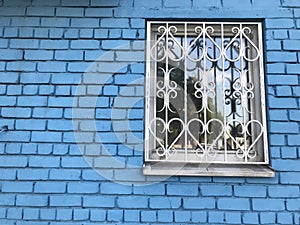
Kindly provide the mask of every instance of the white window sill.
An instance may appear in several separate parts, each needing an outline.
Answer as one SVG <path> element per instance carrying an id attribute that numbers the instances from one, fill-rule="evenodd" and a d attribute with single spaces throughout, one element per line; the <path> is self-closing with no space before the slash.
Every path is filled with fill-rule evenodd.
<path id="1" fill-rule="evenodd" d="M 144 175 L 151 175 L 174 176 L 208 176 L 243 177 L 275 177 L 275 170 L 268 165 L 249 165 L 251 164 L 246 165 L 212 164 L 184 164 L 186 165 L 175 163 L 162 162 L 158 163 L 146 163 L 143 167 L 143 171 Z"/>

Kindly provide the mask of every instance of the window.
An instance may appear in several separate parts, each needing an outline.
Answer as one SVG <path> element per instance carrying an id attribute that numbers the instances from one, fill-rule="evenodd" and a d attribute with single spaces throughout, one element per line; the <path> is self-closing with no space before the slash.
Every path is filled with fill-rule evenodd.
<path id="1" fill-rule="evenodd" d="M 266 118 L 262 33 L 262 24 L 258 22 L 160 22 L 148 21 L 147 26 L 146 107 L 145 130 L 145 155 L 144 174 L 151 175 L 193 175 L 216 176 L 262 176 L 269 177 L 274 176 L 274 171 L 269 166 Z"/>

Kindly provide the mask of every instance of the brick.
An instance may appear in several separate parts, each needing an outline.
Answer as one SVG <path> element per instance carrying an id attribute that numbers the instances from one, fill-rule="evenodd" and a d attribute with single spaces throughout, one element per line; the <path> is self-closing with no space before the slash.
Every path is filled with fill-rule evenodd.
<path id="1" fill-rule="evenodd" d="M 50 167 L 50 168 L 55 167 L 59 167 L 60 163 L 60 158 L 58 157 L 38 156 L 31 156 L 29 159 L 29 166 L 32 167 L 43 167 L 47 168 Z"/>
<path id="2" fill-rule="evenodd" d="M 17 100 L 18 107 L 19 106 L 46 106 L 47 104 L 47 98 L 43 96 L 19 96 Z"/>
<path id="3" fill-rule="evenodd" d="M 48 106 L 53 107 L 72 107 L 74 103 L 74 98 L 72 97 L 49 97 L 48 102 Z"/>
<path id="4" fill-rule="evenodd" d="M 179 208 L 181 206 L 181 202 L 180 198 L 174 197 L 151 197 L 149 200 L 149 205 L 151 209 L 172 209 Z"/>
<path id="5" fill-rule="evenodd" d="M 114 52 L 110 51 L 92 50 L 86 50 L 85 53 L 85 60 L 88 61 L 100 60 L 101 61 L 114 61 Z"/>
<path id="6" fill-rule="evenodd" d="M 288 145 L 293 146 L 299 146 L 300 145 L 299 141 L 300 135 L 289 135 L 288 138 Z"/>
<path id="7" fill-rule="evenodd" d="M 62 209 L 58 210 L 56 214 L 57 214 L 56 217 L 57 220 L 65 221 L 73 219 L 72 218 L 72 211 L 74 210 L 70 209 Z"/>
<path id="8" fill-rule="evenodd" d="M 101 175 L 97 172 L 94 170 L 84 170 L 82 175 L 83 179 L 83 180 L 92 181 L 100 181 L 98 180 L 106 181 L 108 179 L 113 179 L 113 172 L 112 170 L 108 170 L 104 171 L 104 170 L 101 171 Z"/>
<path id="9" fill-rule="evenodd" d="M 291 213 L 278 213 L 277 216 L 277 220 L 279 224 L 293 224 L 293 214 Z"/>
<path id="10" fill-rule="evenodd" d="M 280 180 L 282 184 L 299 184 L 300 182 L 300 175 L 299 177 L 300 173 L 298 172 L 284 172 L 280 173 Z"/>
<path id="11" fill-rule="evenodd" d="M 54 84 L 79 84 L 79 83 L 81 80 L 81 74 L 76 74 L 72 73 L 74 74 L 64 74 L 64 76 L 63 76 L 60 74 L 52 74 L 52 77 L 51 82 Z"/>
<path id="12" fill-rule="evenodd" d="M 108 28 L 128 28 L 129 26 L 129 20 L 127 19 L 110 18 L 104 18 L 106 19 L 101 19 L 101 27 Z"/>
<path id="13" fill-rule="evenodd" d="M 129 209 L 134 209 L 147 208 L 148 206 L 148 197 L 144 196 L 119 196 L 117 200 L 117 203 L 120 208 Z M 150 204 L 151 206 L 151 203 Z"/>
<path id="14" fill-rule="evenodd" d="M 63 7 L 57 7 L 56 10 L 56 16 L 63 17 L 83 17 L 84 13 L 84 8 L 79 8 Z"/>
<path id="15" fill-rule="evenodd" d="M 51 62 L 47 61 L 49 62 L 40 62 L 39 61 L 38 66 L 37 68 L 39 72 L 65 72 L 66 70 L 66 63 L 62 62 Z"/>
<path id="16" fill-rule="evenodd" d="M 24 38 L 33 37 L 33 35 L 34 29 L 32 28 L 27 28 L 23 27 L 19 29 L 19 37 Z"/>
<path id="17" fill-rule="evenodd" d="M 132 192 L 132 187 L 130 186 L 114 183 L 102 183 L 100 186 L 100 190 L 101 194 L 116 194 L 120 195 L 127 194 L 131 194 Z"/>
<path id="18" fill-rule="evenodd" d="M 275 169 L 282 171 L 300 171 L 299 161 L 298 160 L 286 159 L 279 159 L 277 160 L 273 160 L 272 163 Z"/>
<path id="19" fill-rule="evenodd" d="M 27 12 L 26 10 L 27 15 L 32 16 L 50 16 L 48 17 L 54 16 L 54 12 L 55 8 L 53 7 L 27 7 Z"/>
<path id="20" fill-rule="evenodd" d="M 75 132 L 77 133 L 71 132 L 64 132 L 63 135 L 63 142 L 66 143 L 93 143 L 94 137 L 94 133 L 92 132 Z"/>
<path id="21" fill-rule="evenodd" d="M 250 210 L 250 203 L 248 199 L 240 198 L 220 198 L 217 203 L 218 209 L 227 210 L 241 210 L 239 211 L 246 210 Z"/>
<path id="22" fill-rule="evenodd" d="M 276 214 L 272 212 L 263 212 L 261 213 L 260 214 L 260 220 L 261 224 L 270 224 L 274 223 L 275 225 Z"/>
<path id="23" fill-rule="evenodd" d="M 56 51 L 55 52 L 55 59 L 58 60 L 68 61 L 71 60 L 71 61 L 76 60 L 83 60 L 83 51 L 79 50 L 58 50 Z"/>
<path id="24" fill-rule="evenodd" d="M 97 193 L 99 190 L 99 185 L 97 183 L 91 182 L 71 182 L 73 183 L 68 183 L 67 190 L 68 193 Z"/>
<path id="25" fill-rule="evenodd" d="M 14 206 L 15 204 L 15 195 L 11 194 L 1 194 L 0 197 L 0 205 L 3 206 Z"/>
<path id="26" fill-rule="evenodd" d="M 87 163 L 83 157 L 64 157 L 63 159 L 62 157 L 61 163 L 62 167 L 69 168 L 86 168 L 90 167 Z"/>
<path id="27" fill-rule="evenodd" d="M 29 195 L 17 195 L 16 198 L 16 205 L 19 206 L 47 206 L 48 204 L 48 196 L 40 195 L 31 195 L 27 194 Z"/>
<path id="28" fill-rule="evenodd" d="M 85 207 L 108 208 L 113 208 L 115 205 L 115 198 L 111 196 L 84 196 L 83 199 L 83 206 Z"/>
<path id="29" fill-rule="evenodd" d="M 268 52 L 267 53 L 267 61 L 270 62 L 297 62 L 297 57 L 295 52 L 284 52 L 274 51 L 270 51 Z"/>
<path id="30" fill-rule="evenodd" d="M 0 158 L 0 167 L 23 167 L 27 166 L 27 157 L 23 156 L 3 156 L 3 154 Z"/>
<path id="31" fill-rule="evenodd" d="M 299 199 L 287 199 L 287 210 L 291 211 L 298 210 L 299 210 L 300 204 L 300 203 Z"/>
<path id="32" fill-rule="evenodd" d="M 101 44 L 102 49 L 109 50 L 113 49 L 116 50 L 126 50 L 130 49 L 130 41 L 128 40 L 106 40 L 102 41 L 102 46 Z"/>
<path id="33" fill-rule="evenodd" d="M 191 212 L 189 211 L 176 211 L 174 215 L 175 221 L 176 222 L 190 222 L 191 218 Z"/>
<path id="34" fill-rule="evenodd" d="M 30 220 L 35 220 L 39 219 L 39 209 L 34 209 L 26 208 L 25 210 L 24 208 L 23 215 L 23 219 Z"/>
<path id="35" fill-rule="evenodd" d="M 71 48 L 74 49 L 99 49 L 100 45 L 100 42 L 96 40 L 75 40 L 71 41 Z"/>
<path id="36" fill-rule="evenodd" d="M 282 147 L 281 150 L 281 154 L 282 158 L 292 158 L 290 159 L 294 158 L 297 158 L 297 148 L 295 147 Z"/>
<path id="37" fill-rule="evenodd" d="M 50 29 L 49 37 L 52 39 L 59 39 L 63 38 L 65 30 L 62 28 L 54 28 Z"/>
<path id="38" fill-rule="evenodd" d="M 292 74 L 299 74 L 300 68 L 300 64 L 287 64 L 287 73 Z"/>
<path id="39" fill-rule="evenodd" d="M 120 29 L 110 29 L 109 32 L 109 38 L 111 39 L 115 39 L 113 38 L 117 39 L 122 37 L 122 33 Z"/>
<path id="40" fill-rule="evenodd" d="M 173 8 L 190 8 L 191 6 L 191 2 L 189 1 L 185 1 L 175 0 L 171 1 L 173 0 L 165 0 L 164 3 L 164 7 Z"/>
<path id="41" fill-rule="evenodd" d="M 135 3 L 134 7 L 137 8 L 155 9 L 161 8 L 162 6 L 162 1 L 160 0 L 155 0 L 150 2 L 148 1 L 135 1 Z"/>
<path id="42" fill-rule="evenodd" d="M 85 11 L 85 16 L 88 17 L 97 17 L 95 18 L 104 17 L 112 17 L 113 13 L 112 9 L 108 8 L 86 8 Z"/>
<path id="43" fill-rule="evenodd" d="M 124 210 L 124 221 L 129 222 L 139 222 L 140 220 L 140 214 L 139 210 Z M 158 220 L 159 222 L 159 219 Z"/>
<path id="44" fill-rule="evenodd" d="M 266 22 L 266 27 L 270 29 L 273 28 L 284 28 L 284 29 L 288 28 L 292 28 L 294 27 L 294 23 L 292 19 L 267 19 Z"/>
<path id="45" fill-rule="evenodd" d="M 282 4 L 283 6 L 294 7 L 300 7 L 300 3 L 296 0 L 284 0 Z"/>
<path id="46" fill-rule="evenodd" d="M 273 198 L 282 198 L 280 197 L 286 198 L 299 197 L 299 187 L 295 186 L 270 186 L 268 189 L 269 196 Z"/>
<path id="47" fill-rule="evenodd" d="M 11 132 L 4 133 L 2 136 L 2 141 L 13 142 L 29 142 L 30 138 L 30 132 L 28 131 L 9 131 Z"/>
<path id="48" fill-rule="evenodd" d="M 21 95 L 22 91 L 22 86 L 20 85 L 8 85 L 7 88 L 6 95 Z"/>
<path id="49" fill-rule="evenodd" d="M 90 212 L 90 220 L 93 221 L 97 221 L 97 222 L 101 221 L 105 221 L 106 217 L 106 210 L 95 209 L 91 209 Z"/>
<path id="50" fill-rule="evenodd" d="M 82 202 L 82 198 L 81 196 L 73 195 L 66 195 L 62 196 L 50 196 L 50 206 L 81 206 Z"/>
<path id="51" fill-rule="evenodd" d="M 75 220 L 88 220 L 89 216 L 89 210 L 87 209 L 74 209 L 73 214 L 74 221 Z"/>
<path id="52" fill-rule="evenodd" d="M 7 143 L 6 145 L 5 152 L 9 154 L 17 154 L 21 152 L 21 144 L 19 143 Z"/>
<path id="53" fill-rule="evenodd" d="M 61 118 L 62 116 L 62 109 L 58 108 L 38 108 L 38 107 L 33 109 L 33 118 Z"/>
<path id="54" fill-rule="evenodd" d="M 284 200 L 280 199 L 253 199 L 252 202 L 253 206 L 253 210 L 256 211 L 281 211 L 285 209 L 284 202 Z"/>
<path id="55" fill-rule="evenodd" d="M 31 110 L 33 109 L 29 108 L 13 107 L 3 107 L 1 111 L 1 116 L 5 118 L 29 118 L 31 115 Z"/>
<path id="56" fill-rule="evenodd" d="M 286 50 L 291 50 L 295 51 L 300 50 L 300 40 L 284 40 L 283 43 L 283 49 Z"/>
<path id="57" fill-rule="evenodd" d="M 42 120 L 26 119 L 27 120 L 22 119 L 24 120 L 17 120 L 16 123 L 16 129 L 19 130 L 45 130 L 46 126 L 46 121 Z"/>
<path id="58" fill-rule="evenodd" d="M 22 54 L 23 54 L 21 50 L 5 49 L 7 50 L 2 49 L 0 52 L 0 56 L 2 60 L 18 60 L 22 59 Z"/>
<path id="59" fill-rule="evenodd" d="M 38 85 L 24 85 L 23 88 L 23 94 L 26 95 L 37 95 L 38 91 Z"/>
<path id="60" fill-rule="evenodd" d="M 107 7 L 111 7 L 118 6 L 119 2 L 119 0 L 91 0 L 91 6 Z"/>
<path id="61" fill-rule="evenodd" d="M 24 59 L 29 60 L 49 60 L 53 59 L 53 51 L 39 50 L 26 50 L 25 52 Z"/>
<path id="62" fill-rule="evenodd" d="M 241 213 L 237 212 L 225 212 L 225 220 L 227 224 L 241 224 Z"/>
<path id="63" fill-rule="evenodd" d="M 30 71 L 35 71 L 36 69 L 36 64 L 35 62 L 23 61 L 14 61 L 12 62 L 7 62 L 7 67 L 5 68 L 9 71 L 21 71 L 21 72 L 25 71 L 32 72 Z"/>
<path id="64" fill-rule="evenodd" d="M 17 82 L 19 77 L 18 74 L 19 73 L 10 72 L 6 72 L 8 73 L 1 73 L 0 76 L 0 83 L 15 83 Z"/>
<path id="65" fill-rule="evenodd" d="M 209 224 L 222 223 L 224 222 L 224 213 L 222 212 L 216 212 L 212 211 L 208 213 L 208 220 Z"/>
<path id="66" fill-rule="evenodd" d="M 56 86 L 55 93 L 56 96 L 67 96 L 71 95 L 71 87 L 69 86 Z"/>
<path id="67" fill-rule="evenodd" d="M 167 195 L 184 196 L 197 196 L 198 194 L 198 185 L 194 184 L 184 184 L 176 185 L 168 184 L 167 187 Z"/>
<path id="68" fill-rule="evenodd" d="M 22 209 L 20 208 L 8 208 L 7 211 L 7 218 L 10 219 L 21 219 L 22 217 Z"/>
<path id="69" fill-rule="evenodd" d="M 36 182 L 34 188 L 34 192 L 37 193 L 64 193 L 66 189 L 66 185 L 65 182 Z"/>
<path id="70" fill-rule="evenodd" d="M 56 213 L 55 209 L 49 209 L 45 208 L 47 209 L 40 209 L 40 216 L 41 220 L 54 220 L 56 215 Z"/>
<path id="71" fill-rule="evenodd" d="M 250 212 L 251 213 L 246 212 L 248 213 L 244 213 L 242 217 L 244 225 L 245 224 L 258 224 L 259 222 L 259 220 L 258 213 L 254 213 Z"/>
<path id="72" fill-rule="evenodd" d="M 218 185 L 201 185 L 200 188 L 201 194 L 204 196 L 231 196 L 232 194 L 232 188 L 231 186 L 223 185 L 222 186 Z"/>
<path id="73" fill-rule="evenodd" d="M 88 69 L 89 71 L 91 64 L 89 63 L 75 62 L 71 62 L 69 63 L 68 64 L 68 72 L 88 72 Z"/>
<path id="74" fill-rule="evenodd" d="M 73 126 L 73 121 L 69 120 L 64 120 L 60 119 L 62 120 L 49 120 L 48 123 L 48 130 L 55 131 L 72 131 L 74 129 Z"/>
<path id="75" fill-rule="evenodd" d="M 215 208 L 215 200 L 212 198 L 203 198 L 199 199 L 193 198 L 185 198 L 187 199 L 183 199 L 183 207 L 186 209 L 210 209 Z"/>
<path id="76" fill-rule="evenodd" d="M 108 38 L 108 29 L 100 29 L 100 30 L 98 29 L 94 31 L 94 36 L 95 38 L 104 39 Z"/>
<path id="77" fill-rule="evenodd" d="M 240 197 L 266 197 L 266 187 L 262 186 L 255 186 L 250 185 L 246 186 L 234 186 L 234 195 Z"/>
<path id="78" fill-rule="evenodd" d="M 280 86 L 276 87 L 276 92 L 277 96 L 292 96 L 292 91 L 291 87 L 287 86 Z"/>
<path id="79" fill-rule="evenodd" d="M 299 132 L 299 128 L 297 123 L 293 122 L 271 122 L 270 125 L 270 132 L 273 133 L 292 133 L 297 134 Z"/>
<path id="80" fill-rule="evenodd" d="M 122 62 L 126 61 L 127 62 L 139 62 L 144 61 L 144 57 L 145 53 L 140 51 L 134 51 L 132 52 L 116 52 L 116 60 Z"/>
<path id="81" fill-rule="evenodd" d="M 81 176 L 81 172 L 80 170 L 70 169 L 51 169 L 50 171 L 49 178 L 52 180 L 79 180 Z"/>
<path id="82" fill-rule="evenodd" d="M 43 49 L 51 49 L 49 50 L 54 49 L 52 50 L 61 49 L 68 49 L 68 46 L 69 44 L 67 40 L 41 40 L 40 44 L 40 48 Z"/>
<path id="83" fill-rule="evenodd" d="M 155 222 L 157 220 L 156 217 L 156 212 L 154 211 L 142 211 L 141 214 L 141 221 L 144 222 Z"/>
<path id="84" fill-rule="evenodd" d="M 49 30 L 46 28 L 34 28 L 34 37 L 41 38 L 45 38 L 49 37 Z"/>
<path id="85" fill-rule="evenodd" d="M 69 28 L 70 20 L 71 19 L 65 18 L 41 18 L 41 26 L 44 27 L 65 27 Z M 43 42 L 47 43 L 47 46 L 50 46 L 50 43 L 53 43 L 53 45 L 55 41 L 51 40 L 46 41 L 48 40 L 43 41 L 42 39 L 41 43 Z M 62 41 L 59 41 L 60 44 Z M 67 42 L 68 41 L 63 41 L 65 42 Z M 55 49 L 55 47 L 52 48 Z"/>
<path id="86" fill-rule="evenodd" d="M 295 98 L 276 98 L 272 96 L 269 96 L 269 107 L 272 108 L 284 109 L 289 108 L 297 108 L 297 103 Z"/>
<path id="87" fill-rule="evenodd" d="M 11 39 L 10 42 L 10 48 L 23 49 L 36 49 L 38 48 L 38 44 L 39 44 L 38 40 L 34 39 Z"/>
<path id="88" fill-rule="evenodd" d="M 30 73 L 22 73 L 20 77 L 21 83 L 28 84 L 38 84 L 49 83 L 50 79 L 50 74 L 46 74 Z"/>
<path id="89" fill-rule="evenodd" d="M 123 210 L 108 210 L 107 213 L 107 221 L 113 221 L 117 222 L 118 221 L 122 221 L 123 219 Z"/>
<path id="90" fill-rule="evenodd" d="M 45 136 L 45 132 L 41 132 L 35 131 L 37 132 L 32 132 L 31 140 L 35 142 L 61 142 L 62 138 L 62 133 L 60 132 L 52 132 L 48 131 Z"/>
<path id="91" fill-rule="evenodd" d="M 33 188 L 33 183 L 31 182 L 26 182 L 19 181 L 15 182 L 3 182 L 2 185 L 2 191 L 3 193 L 8 192 L 15 193 L 13 192 L 21 193 L 32 192 Z"/>
<path id="92" fill-rule="evenodd" d="M 27 181 L 32 180 L 47 180 L 48 178 L 48 170 L 44 169 L 21 169 L 17 171 L 17 179 L 19 180 L 23 180 Z"/>
<path id="93" fill-rule="evenodd" d="M 0 175 L 0 180 L 15 180 L 16 178 L 16 170 L 14 169 L 1 169 L 2 173 Z"/>
<path id="94" fill-rule="evenodd" d="M 75 19 L 71 19 L 71 27 L 88 28 L 99 28 L 99 19 L 91 18 L 83 18 L 77 19 L 79 18 L 73 18 Z"/>

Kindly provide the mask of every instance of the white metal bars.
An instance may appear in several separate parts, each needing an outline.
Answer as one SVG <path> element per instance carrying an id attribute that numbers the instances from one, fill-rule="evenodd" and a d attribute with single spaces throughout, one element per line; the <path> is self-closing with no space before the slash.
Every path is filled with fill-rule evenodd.
<path id="1" fill-rule="evenodd" d="M 163 161 L 193 163 L 207 162 L 220 163 L 243 163 L 268 164 L 268 157 L 265 104 L 262 38 L 261 23 L 181 22 L 148 22 L 147 32 L 147 64 L 145 136 L 145 161 Z"/>

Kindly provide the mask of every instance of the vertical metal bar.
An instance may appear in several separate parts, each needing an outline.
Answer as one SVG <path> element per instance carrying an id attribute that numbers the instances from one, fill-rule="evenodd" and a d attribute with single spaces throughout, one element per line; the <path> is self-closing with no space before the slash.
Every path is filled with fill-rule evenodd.
<path id="1" fill-rule="evenodd" d="M 168 47 L 169 37 L 169 23 L 166 23 L 167 32 L 166 35 L 166 70 L 165 68 L 166 74 L 164 74 L 164 78 L 165 86 L 166 90 L 165 91 L 166 95 L 164 96 L 168 99 L 164 100 L 167 102 L 167 105 L 165 109 L 165 123 L 167 127 L 165 129 L 165 142 L 166 158 L 164 159 L 168 160 L 168 151 L 167 151 L 169 147 L 168 144 L 168 108 L 170 103 L 169 100 L 168 90 L 169 80 L 169 51 Z"/>
<path id="2" fill-rule="evenodd" d="M 224 50 L 224 25 L 225 24 L 221 23 L 221 40 L 222 58 L 222 84 L 223 102 L 223 127 L 224 137 L 223 135 L 224 141 L 224 150 L 225 157 L 224 159 L 226 163 L 228 161 L 227 150 L 226 130 L 226 106 L 225 101 L 226 103 L 225 84 L 225 56 L 226 52 Z"/>
<path id="3" fill-rule="evenodd" d="M 247 138 L 246 125 L 246 112 L 247 114 L 245 107 L 246 102 L 245 101 L 245 96 L 244 83 L 245 85 L 243 72 L 244 64 L 244 55 L 241 55 L 240 62 L 241 71 L 240 71 L 241 89 L 241 101 L 243 113 L 243 118 L 244 133 L 243 137 L 244 141 L 243 153 L 245 154 L 245 151 L 247 151 L 246 142 Z M 241 22 L 240 27 L 240 51 L 242 51 L 243 47 L 245 47 L 245 50 L 243 51 L 246 51 L 246 46 L 244 46 L 243 41 L 243 36 L 242 28 L 243 30 L 243 25 Z M 248 160 L 247 155 L 245 155 L 245 162 L 249 161 Z M 244 53 L 245 55 L 245 52 Z"/>
<path id="4" fill-rule="evenodd" d="M 187 78 L 188 80 L 187 73 L 187 61 L 186 52 L 183 52 L 181 53 L 184 54 L 184 91 L 184 125 L 186 126 L 188 122 L 187 113 L 187 97 L 188 93 L 187 86 Z M 185 154 L 185 162 L 187 162 L 187 153 L 188 155 L 187 148 L 188 144 L 187 140 L 188 134 L 187 136 L 187 131 L 188 127 L 186 130 L 184 126 L 183 128 L 184 130 L 184 134 L 185 148 L 184 146 Z M 187 23 L 184 23 L 184 40 L 183 47 L 184 51 L 188 50 L 187 49 Z"/>

